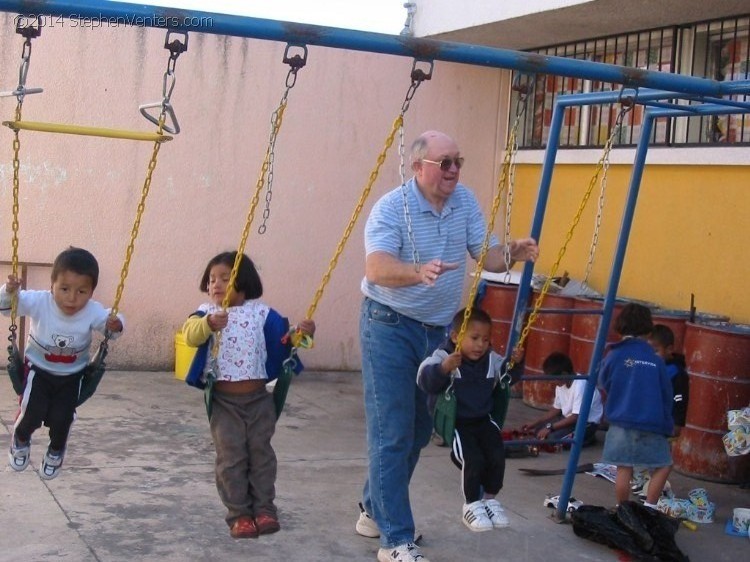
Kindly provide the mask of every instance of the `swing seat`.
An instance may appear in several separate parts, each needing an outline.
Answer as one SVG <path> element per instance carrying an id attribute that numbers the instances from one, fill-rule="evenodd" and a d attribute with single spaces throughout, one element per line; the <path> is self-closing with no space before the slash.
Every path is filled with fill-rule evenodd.
<path id="1" fill-rule="evenodd" d="M 106 369 L 106 365 L 105 360 L 108 353 L 108 344 L 102 341 L 97 352 L 91 362 L 84 368 L 77 406 L 81 406 L 86 401 L 93 395 L 102 379 Z"/>
<path id="2" fill-rule="evenodd" d="M 433 427 L 435 431 L 443 440 L 445 446 L 451 447 L 455 433 L 457 402 L 453 389 L 450 387 L 439 394 L 435 407 L 433 418 Z M 502 431 L 506 418 L 510 400 L 510 385 L 508 381 L 504 380 L 495 385 L 492 393 L 493 407 L 490 414 L 493 420 Z"/>
<path id="3" fill-rule="evenodd" d="M 19 396 L 23 394 L 25 383 L 24 362 L 16 343 L 11 343 L 8 347 L 8 361 L 7 370 L 14 392 Z"/>
<path id="4" fill-rule="evenodd" d="M 491 413 L 491 417 L 502 431 L 506 419 L 509 407 L 511 393 L 510 392 L 510 380 L 502 380 L 493 388 L 493 408 Z"/>

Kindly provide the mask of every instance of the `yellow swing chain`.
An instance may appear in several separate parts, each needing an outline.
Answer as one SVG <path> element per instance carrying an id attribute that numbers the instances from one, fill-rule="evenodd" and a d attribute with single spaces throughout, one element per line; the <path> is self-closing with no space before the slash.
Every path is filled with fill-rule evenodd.
<path id="1" fill-rule="evenodd" d="M 514 173 L 513 166 L 515 155 L 517 151 L 517 134 L 525 108 L 528 90 L 519 89 L 519 97 L 517 102 L 515 119 L 508 135 L 501 171 L 486 230 L 479 258 L 477 261 L 475 273 L 468 299 L 468 304 L 465 309 L 462 323 L 456 340 L 456 351 L 460 351 L 462 341 L 466 331 L 486 258 L 491 237 L 494 229 L 495 219 L 501 203 L 503 194 L 508 188 L 508 184 L 513 178 Z M 509 229 L 509 217 L 506 217 L 506 236 L 504 257 L 507 269 L 511 267 Z M 506 212 L 510 212 L 509 205 Z"/>
<path id="2" fill-rule="evenodd" d="M 622 106 L 608 139 L 605 144 L 603 154 L 598 162 L 594 173 L 591 179 L 577 211 L 565 236 L 564 243 L 558 252 L 558 256 L 549 273 L 542 287 L 520 335 L 519 340 L 514 347 L 514 351 L 521 350 L 533 325 L 537 318 L 552 281 L 556 274 L 584 210 L 588 202 L 602 170 L 606 170 L 605 163 L 609 163 L 609 156 L 614 144 L 614 140 L 619 132 L 624 116 L 633 106 L 632 101 L 622 100 Z M 510 354 L 510 358 L 506 366 L 505 373 L 509 372 L 515 365 L 514 354 Z"/>
<path id="3" fill-rule="evenodd" d="M 15 120 L 20 122 L 22 115 L 22 106 L 27 90 L 25 85 L 30 64 L 32 45 L 31 40 L 41 35 L 41 24 L 38 17 L 35 25 L 19 18 L 16 27 L 16 32 L 26 37 L 22 47 L 21 62 L 19 70 L 19 83 L 14 93 L 17 99 L 17 103 L 15 111 Z M 18 255 L 19 237 L 20 165 L 20 153 L 21 145 L 18 129 L 13 129 L 14 135 L 12 145 L 13 150 L 12 211 L 12 246 L 11 267 L 12 275 L 18 280 L 18 268 L 19 260 Z M 16 290 L 11 299 L 10 330 L 9 340 L 12 346 L 17 345 L 17 322 L 18 293 Z M 37 93 L 42 89 L 34 89 L 29 93 Z"/>
<path id="4" fill-rule="evenodd" d="M 110 315 L 112 317 L 116 317 L 118 311 L 135 246 L 141 222 L 152 181 L 152 177 L 157 165 L 157 159 L 162 143 L 158 139 L 154 144 L 152 154 L 148 164 L 147 171 L 141 193 L 124 260 L 121 270 L 120 277 Z M 157 123 L 158 127 L 157 134 L 162 136 L 168 112 L 173 115 L 170 102 L 171 95 L 176 81 L 175 70 L 177 58 L 187 49 L 187 34 L 185 34 L 185 41 L 184 45 L 178 39 L 169 44 L 169 37 L 172 32 L 168 31 L 165 47 L 171 51 L 164 77 L 163 84 L 163 99 L 161 103 L 161 111 Z M 105 342 L 110 338 L 108 331 L 105 336 Z"/>
<path id="5" fill-rule="evenodd" d="M 20 171 L 20 150 L 21 146 L 18 130 L 14 130 L 13 147 L 13 171 L 12 194 L 13 201 L 12 208 L 12 248 L 11 267 L 13 276 L 18 279 L 19 216 L 19 199 L 20 183 L 19 179 Z M 13 293 L 11 300 L 10 329 L 9 339 L 12 344 L 16 344 L 18 294 L 17 291 Z M 16 120 L 20 120 L 22 109 L 22 97 L 20 97 L 17 104 L 15 112 Z"/>
<path id="6" fill-rule="evenodd" d="M 307 59 L 297 56 L 289 58 L 285 53 L 284 62 L 289 63 L 291 67 L 287 76 L 286 89 L 277 108 L 272 112 L 271 123 L 271 131 L 262 166 L 251 201 L 235 259 L 231 272 L 227 290 L 222 303 L 222 310 L 226 311 L 229 307 L 239 269 L 254 218 L 256 209 L 260 199 L 260 194 L 266 184 L 266 179 L 272 159 L 276 138 L 283 122 L 284 113 L 288 103 L 288 94 L 291 88 L 295 85 L 297 72 L 305 63 Z M 221 341 L 222 333 L 218 332 L 215 337 L 211 352 L 213 360 L 217 357 Z M 305 47 L 305 57 L 308 52 Z"/>
<path id="7" fill-rule="evenodd" d="M 352 215 L 336 248 L 333 256 L 310 305 L 307 311 L 306 319 L 312 319 L 325 288 L 328 283 L 348 240 L 374 184 L 377 179 L 380 170 L 386 159 L 387 153 L 394 141 L 396 134 L 402 129 L 405 115 L 408 110 L 411 101 L 416 91 L 423 81 L 431 79 L 433 63 L 429 61 L 430 69 L 427 73 L 416 67 L 418 62 L 415 58 L 411 74 L 411 83 L 406 95 L 400 112 L 394 121 L 390 132 L 387 137 L 383 148 L 379 154 L 376 163 L 362 192 Z M 293 341 L 300 338 L 301 334 L 295 333 L 293 337 Z M 308 342 L 312 347 L 312 339 Z"/>

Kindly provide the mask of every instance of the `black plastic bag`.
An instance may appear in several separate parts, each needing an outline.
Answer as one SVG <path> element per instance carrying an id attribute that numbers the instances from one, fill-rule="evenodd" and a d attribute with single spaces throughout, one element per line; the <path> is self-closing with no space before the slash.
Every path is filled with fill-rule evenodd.
<path id="1" fill-rule="evenodd" d="M 574 533 L 578 536 L 627 552 L 637 560 L 647 562 L 689 562 L 689 558 L 681 552 L 673 538 L 679 527 L 679 520 L 673 518 L 635 502 L 626 501 L 616 508 L 611 510 L 600 506 L 586 505 L 571 513 Z"/>

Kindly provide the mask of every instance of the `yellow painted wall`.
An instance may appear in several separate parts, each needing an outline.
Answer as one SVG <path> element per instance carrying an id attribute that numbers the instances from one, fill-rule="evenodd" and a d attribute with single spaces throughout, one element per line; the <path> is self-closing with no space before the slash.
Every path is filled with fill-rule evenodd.
<path id="1" fill-rule="evenodd" d="M 664 308 L 687 310 L 693 293 L 697 311 L 729 316 L 732 322 L 750 323 L 749 273 L 747 245 L 750 238 L 750 217 L 747 203 L 750 198 L 747 166 L 697 166 L 647 165 L 643 176 L 618 293 L 622 296 L 655 302 Z M 540 242 L 542 251 L 536 273 L 549 272 L 595 170 L 595 165 L 561 165 L 556 166 Z M 601 293 L 606 289 L 632 168 L 624 165 L 612 165 L 609 171 L 599 241 L 589 285 Z M 585 271 L 593 232 L 599 194 L 598 181 L 558 271 L 568 270 L 572 278 L 581 279 Z M 528 231 L 536 202 L 541 165 L 518 165 L 513 216 L 515 237 Z"/>

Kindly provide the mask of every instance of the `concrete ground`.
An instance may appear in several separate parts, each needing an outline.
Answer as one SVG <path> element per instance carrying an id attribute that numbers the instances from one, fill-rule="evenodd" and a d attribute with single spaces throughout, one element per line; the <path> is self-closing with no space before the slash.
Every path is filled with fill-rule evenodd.
<path id="1" fill-rule="evenodd" d="M 259 539 L 235 540 L 229 536 L 213 480 L 214 453 L 200 393 L 165 372 L 109 372 L 95 397 L 79 409 L 63 471 L 55 481 L 42 481 L 35 472 L 47 443 L 43 429 L 33 436 L 32 465 L 23 473 L 12 472 L 2 456 L 0 472 L 0 560 L 136 561 L 281 560 L 295 561 L 375 560 L 379 541 L 358 536 L 354 530 L 366 464 L 360 373 L 305 373 L 294 382 L 273 442 L 279 459 L 277 498 L 282 531 Z M 447 449 L 431 445 L 426 448 L 412 482 L 411 495 L 417 524 L 424 533 L 423 552 L 432 561 L 497 561 L 531 562 L 552 560 L 623 561 L 616 551 L 574 536 L 571 525 L 554 523 L 542 503 L 547 493 L 558 494 L 563 476 L 529 477 L 518 471 L 519 467 L 564 468 L 568 453 L 541 453 L 538 458 L 508 458 L 505 486 L 499 497 L 512 520 L 509 529 L 473 534 L 462 525 L 458 472 L 450 462 Z M 724 526 L 734 507 L 750 507 L 750 491 L 738 487 L 695 480 L 675 474 L 670 480 L 678 496 L 686 498 L 688 490 L 703 486 L 717 506 L 715 523 L 701 525 L 693 532 L 682 526 L 676 537 L 680 547 L 694 561 L 747 560 L 750 540 L 724 534 Z M 612 483 L 583 474 L 578 475 L 572 495 L 586 503 L 610 506 L 615 502 Z M 0 373 L 0 415 L 3 425 L 0 448 L 7 451 L 16 405 L 7 376 Z M 516 426 L 540 413 L 514 398 L 506 427 Z M 598 462 L 601 444 L 583 451 L 582 462 Z"/>

